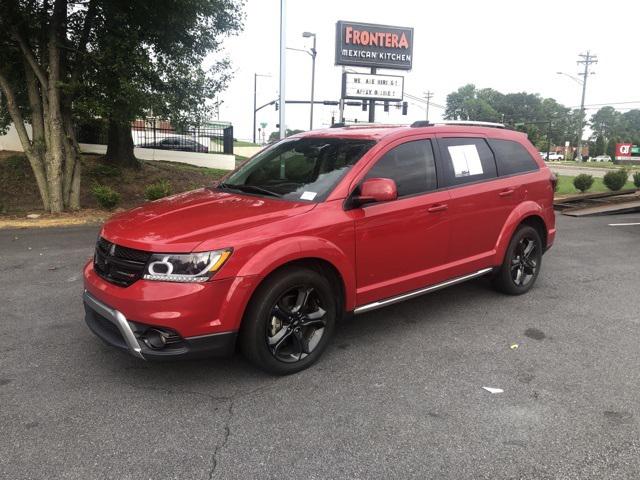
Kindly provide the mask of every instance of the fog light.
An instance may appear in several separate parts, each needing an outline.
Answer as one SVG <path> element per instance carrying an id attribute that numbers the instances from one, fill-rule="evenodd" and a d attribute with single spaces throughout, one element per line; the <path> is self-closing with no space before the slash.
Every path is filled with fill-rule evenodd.
<path id="1" fill-rule="evenodd" d="M 153 349 L 161 349 L 165 347 L 167 342 L 167 334 L 156 329 L 149 329 L 143 334 L 142 338 L 145 344 L 149 347 Z"/>

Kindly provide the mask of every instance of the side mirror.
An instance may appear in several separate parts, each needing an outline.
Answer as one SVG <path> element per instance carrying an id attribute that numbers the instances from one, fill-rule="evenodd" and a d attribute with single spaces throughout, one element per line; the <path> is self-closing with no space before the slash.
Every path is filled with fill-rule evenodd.
<path id="1" fill-rule="evenodd" d="M 360 194 L 353 198 L 354 204 L 358 206 L 370 203 L 385 202 L 397 199 L 397 188 L 394 180 L 386 178 L 370 178 L 363 182 L 360 187 Z"/>

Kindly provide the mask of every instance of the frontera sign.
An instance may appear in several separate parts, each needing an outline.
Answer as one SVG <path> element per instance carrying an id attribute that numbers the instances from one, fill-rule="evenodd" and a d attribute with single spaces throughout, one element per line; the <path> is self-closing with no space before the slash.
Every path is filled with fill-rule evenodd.
<path id="1" fill-rule="evenodd" d="M 410 70 L 412 66 L 413 40 L 413 28 L 409 28 L 341 21 L 336 23 L 336 54 L 335 61 L 336 65 L 343 65 L 393 69 Z"/>

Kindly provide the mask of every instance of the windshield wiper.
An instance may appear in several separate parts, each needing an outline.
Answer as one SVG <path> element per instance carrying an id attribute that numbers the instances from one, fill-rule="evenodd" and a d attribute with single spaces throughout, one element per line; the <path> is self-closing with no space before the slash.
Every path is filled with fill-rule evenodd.
<path id="1" fill-rule="evenodd" d="M 277 197 L 281 197 L 283 195 L 278 193 L 259 186 L 251 185 L 246 185 L 242 184 L 238 185 L 236 184 L 220 183 L 218 186 L 219 188 L 236 190 L 244 192 L 262 193 L 271 196 Z"/>

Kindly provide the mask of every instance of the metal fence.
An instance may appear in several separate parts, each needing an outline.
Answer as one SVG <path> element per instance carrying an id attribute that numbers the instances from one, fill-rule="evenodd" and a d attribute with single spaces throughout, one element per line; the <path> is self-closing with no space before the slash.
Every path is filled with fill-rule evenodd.
<path id="1" fill-rule="evenodd" d="M 131 130 L 134 146 L 140 148 L 148 148 L 188 152 L 233 154 L 233 126 L 215 122 L 208 122 L 200 126 L 188 127 L 173 127 L 169 121 L 156 119 L 140 119 L 132 122 Z M 79 126 L 77 135 L 80 143 L 107 144 L 108 130 L 104 121 L 95 120 Z"/>

